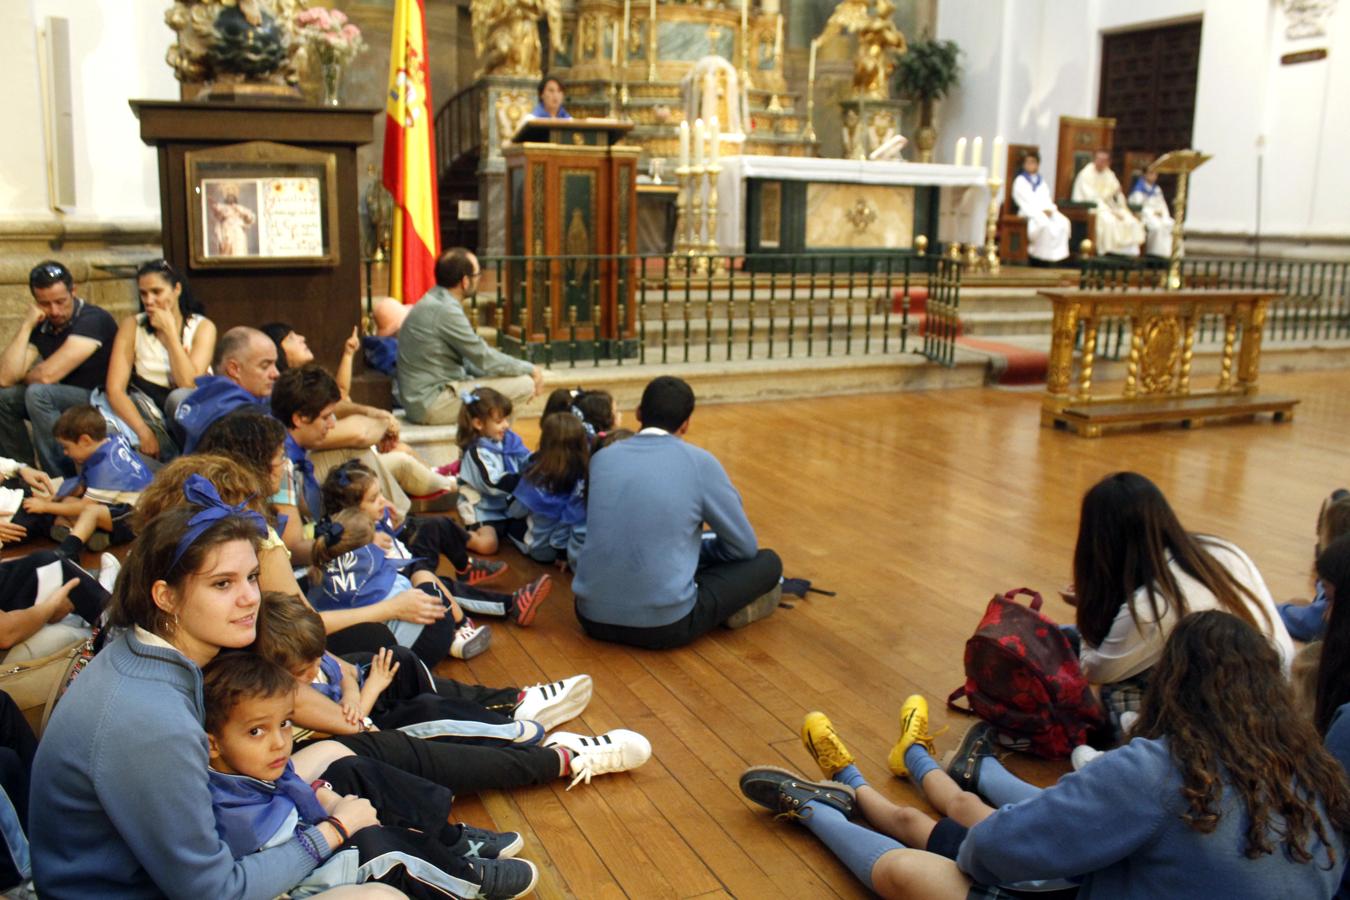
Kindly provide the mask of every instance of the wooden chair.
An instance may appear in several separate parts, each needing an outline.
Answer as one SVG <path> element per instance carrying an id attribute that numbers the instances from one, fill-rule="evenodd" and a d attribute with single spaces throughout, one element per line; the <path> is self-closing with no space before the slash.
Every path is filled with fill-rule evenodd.
<path id="1" fill-rule="evenodd" d="M 1088 205 L 1074 204 L 1071 199 L 1073 182 L 1078 172 L 1091 162 L 1096 149 L 1112 149 L 1116 122 L 1115 118 L 1089 118 L 1061 116 L 1060 120 L 1055 188 L 1056 203 L 1071 224 L 1070 250 L 1072 258 L 1080 258 L 1079 248 L 1084 238 L 1091 238 L 1093 245 L 1093 255 L 1097 255 L 1096 222 L 1095 208 Z"/>

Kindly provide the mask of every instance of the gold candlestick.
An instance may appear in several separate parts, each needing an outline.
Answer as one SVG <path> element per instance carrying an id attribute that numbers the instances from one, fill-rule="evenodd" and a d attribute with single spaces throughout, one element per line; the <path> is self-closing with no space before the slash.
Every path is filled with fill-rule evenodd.
<path id="1" fill-rule="evenodd" d="M 811 142 L 816 142 L 817 138 L 814 128 L 814 91 L 816 75 L 816 59 L 819 38 L 810 41 L 809 56 L 807 102 L 807 112 L 806 125 L 802 135 L 804 140 Z"/>
<path id="2" fill-rule="evenodd" d="M 719 247 L 716 235 L 717 221 L 718 197 L 717 179 L 722 167 L 715 162 L 707 166 L 708 196 L 706 207 L 707 229 L 707 240 L 705 246 L 707 255 L 714 259 L 715 270 L 720 274 L 725 271 L 725 261 L 719 256 Z"/>
<path id="3" fill-rule="evenodd" d="M 1184 222 L 1187 202 L 1188 182 L 1190 173 L 1209 160 L 1211 156 L 1192 149 L 1169 152 L 1158 159 L 1150 166 L 1151 170 L 1164 174 L 1177 174 L 1177 191 L 1174 201 L 1174 224 L 1171 249 L 1166 281 L 1167 288 L 1174 290 L 1182 288 L 1181 263 L 1184 240 Z"/>
<path id="4" fill-rule="evenodd" d="M 706 258 L 699 256 L 702 250 L 703 200 L 702 196 L 703 180 L 706 168 L 703 164 L 690 165 L 689 231 L 686 254 L 693 270 L 700 272 L 706 271 Z"/>
<path id="5" fill-rule="evenodd" d="M 680 166 L 675 170 L 679 187 L 676 197 L 676 223 L 674 241 L 673 255 L 670 260 L 671 269 L 675 266 L 676 260 L 684 256 L 688 250 L 687 230 L 688 226 L 688 199 L 690 175 L 690 168 L 686 166 Z"/>
<path id="6" fill-rule="evenodd" d="M 1002 198 L 1000 193 L 1003 183 L 1001 178 L 995 176 L 988 179 L 988 186 L 990 190 L 990 199 L 986 227 L 986 238 L 982 268 L 992 274 L 998 274 L 1000 270 L 1000 262 L 998 254 L 997 235 L 997 221 L 1002 202 Z"/>

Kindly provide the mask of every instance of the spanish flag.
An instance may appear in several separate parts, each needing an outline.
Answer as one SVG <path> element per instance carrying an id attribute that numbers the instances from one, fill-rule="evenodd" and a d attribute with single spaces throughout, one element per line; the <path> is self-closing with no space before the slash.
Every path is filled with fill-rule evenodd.
<path id="1" fill-rule="evenodd" d="M 439 252 L 439 228 L 433 118 L 427 62 L 424 0 L 395 0 L 383 165 L 383 183 L 393 196 L 395 207 L 390 284 L 390 294 L 405 303 L 416 303 L 434 284 L 434 265 Z"/>

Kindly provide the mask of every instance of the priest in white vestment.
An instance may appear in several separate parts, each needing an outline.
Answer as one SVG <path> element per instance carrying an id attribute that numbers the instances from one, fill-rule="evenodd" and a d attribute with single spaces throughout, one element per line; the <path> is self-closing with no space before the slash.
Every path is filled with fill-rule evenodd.
<path id="1" fill-rule="evenodd" d="M 1049 186 L 1039 172 L 1039 156 L 1029 152 L 1023 160 L 1023 167 L 1013 183 L 1013 198 L 1019 215 L 1028 220 L 1028 254 L 1034 259 L 1051 263 L 1061 262 L 1069 256 L 1070 222 L 1057 208 L 1052 199 Z"/>
<path id="2" fill-rule="evenodd" d="M 1147 232 L 1146 251 L 1147 255 L 1170 258 L 1174 223 L 1161 188 L 1157 185 L 1157 173 L 1149 171 L 1139 176 L 1133 185 L 1129 197 L 1130 204 L 1141 208 L 1140 216 Z"/>
<path id="3" fill-rule="evenodd" d="M 1096 248 L 1098 253 L 1137 256 L 1145 239 L 1144 225 L 1131 212 L 1125 200 L 1119 180 L 1109 166 L 1109 152 L 1099 149 L 1095 154 L 1093 162 L 1083 168 L 1074 179 L 1072 199 L 1077 202 L 1096 202 Z"/>

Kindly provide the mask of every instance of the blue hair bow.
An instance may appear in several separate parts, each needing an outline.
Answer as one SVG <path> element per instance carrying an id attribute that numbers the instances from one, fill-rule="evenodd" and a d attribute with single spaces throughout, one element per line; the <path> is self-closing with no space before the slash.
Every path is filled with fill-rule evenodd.
<path id="1" fill-rule="evenodd" d="M 344 467 L 339 467 L 335 472 L 334 478 L 339 487 L 345 488 L 349 487 L 351 483 L 351 477 L 348 469 Z"/>
<path id="2" fill-rule="evenodd" d="M 315 526 L 315 537 L 323 539 L 330 550 L 339 543 L 345 531 L 343 525 L 330 519 L 326 519 Z"/>
<path id="3" fill-rule="evenodd" d="M 462 390 L 460 393 L 460 397 L 462 404 L 467 405 L 473 404 L 478 402 L 480 398 L 476 388 L 472 390 Z"/>
<path id="4" fill-rule="evenodd" d="M 214 484 L 200 474 L 192 474 L 184 483 L 184 498 L 189 504 L 201 508 L 189 520 L 184 533 L 178 543 L 170 568 L 176 566 L 188 549 L 209 529 L 225 519 L 240 518 L 253 524 L 261 537 L 267 534 L 267 524 L 263 517 L 244 503 L 229 505 L 222 500 Z"/>

